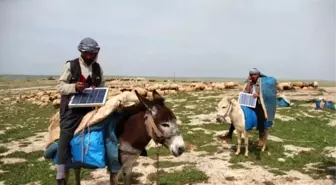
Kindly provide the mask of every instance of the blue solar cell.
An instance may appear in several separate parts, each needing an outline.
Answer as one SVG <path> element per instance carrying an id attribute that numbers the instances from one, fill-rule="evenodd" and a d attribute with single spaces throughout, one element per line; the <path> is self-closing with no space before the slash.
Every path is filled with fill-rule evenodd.
<path id="1" fill-rule="evenodd" d="M 80 99 L 80 97 L 78 96 L 74 96 L 72 100 L 72 103 L 77 104 L 78 104 L 78 103 Z"/>
<path id="2" fill-rule="evenodd" d="M 79 104 L 80 103 L 83 96 L 82 94 L 76 94 L 73 98 L 72 103 L 75 104 Z"/>
<path id="3" fill-rule="evenodd" d="M 80 97 L 81 97 L 79 101 L 79 103 L 87 103 L 87 101 L 89 98 L 90 92 L 83 92 Z"/>
<path id="4" fill-rule="evenodd" d="M 88 98 L 86 102 L 82 102 L 85 103 L 97 103 L 95 100 L 95 96 L 94 96 L 96 93 L 96 91 L 90 91 L 92 92 L 88 93 Z"/>
<path id="5" fill-rule="evenodd" d="M 73 98 L 71 102 L 72 105 L 77 104 L 100 104 L 104 103 L 105 97 L 108 89 L 106 88 L 96 88 L 94 89 L 85 89 L 82 93 L 76 94 Z"/>
<path id="6" fill-rule="evenodd" d="M 106 93 L 106 89 L 101 90 L 103 91 L 98 91 L 97 94 L 96 98 L 95 98 L 97 102 L 103 102 L 104 100 L 105 95 Z"/>

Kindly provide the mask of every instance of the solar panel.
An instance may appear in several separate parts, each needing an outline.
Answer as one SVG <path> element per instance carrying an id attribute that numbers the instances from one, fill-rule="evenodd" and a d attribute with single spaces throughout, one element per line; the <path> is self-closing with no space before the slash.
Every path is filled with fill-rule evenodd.
<path id="1" fill-rule="evenodd" d="M 238 101 L 240 105 L 248 107 L 255 108 L 256 106 L 257 98 L 253 98 L 253 95 L 248 93 L 241 92 L 239 93 L 239 97 Z"/>
<path id="2" fill-rule="evenodd" d="M 91 107 L 102 106 L 105 104 L 109 88 L 101 87 L 99 88 L 88 88 L 84 89 L 82 93 L 80 93 L 73 95 L 68 105 L 70 108 L 75 107 Z"/>

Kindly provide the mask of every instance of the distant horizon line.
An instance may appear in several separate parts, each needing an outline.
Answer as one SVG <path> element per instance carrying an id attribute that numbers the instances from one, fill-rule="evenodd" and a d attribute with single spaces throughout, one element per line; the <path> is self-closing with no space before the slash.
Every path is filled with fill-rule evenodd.
<path id="1" fill-rule="evenodd" d="M 146 76 L 127 75 L 109 75 L 107 74 L 103 76 L 110 77 L 116 77 L 123 78 L 127 77 L 136 78 L 151 78 L 170 79 L 174 79 L 174 78 L 178 80 L 179 79 L 195 79 L 193 80 L 200 79 L 222 79 L 239 80 L 244 79 L 246 78 L 230 77 L 213 77 L 209 76 L 203 77 L 194 77 L 176 76 L 150 76 L 152 75 Z M 54 75 L 50 74 L 48 75 L 30 74 L 0 74 L 0 77 L 7 76 L 19 76 L 26 77 L 24 76 L 30 77 L 28 76 L 37 77 L 55 77 L 60 75 Z M 293 80 L 312 81 L 321 81 L 336 82 L 336 78 L 335 80 L 330 80 L 312 79 L 298 78 L 294 79 L 290 78 L 276 78 L 281 81 L 287 80 L 289 81 Z"/>

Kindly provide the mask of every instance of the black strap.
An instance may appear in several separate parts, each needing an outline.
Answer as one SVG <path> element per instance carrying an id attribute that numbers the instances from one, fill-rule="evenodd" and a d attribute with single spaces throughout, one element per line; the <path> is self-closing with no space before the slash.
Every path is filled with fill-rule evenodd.
<path id="1" fill-rule="evenodd" d="M 70 62 L 70 66 L 71 78 L 70 83 L 75 83 L 80 81 L 81 80 L 81 76 L 82 74 L 80 65 L 79 58 L 76 58 L 76 59 L 68 61 L 66 62 Z M 100 85 L 102 80 L 101 79 L 101 69 L 99 63 L 95 62 L 92 65 L 92 76 L 91 76 L 93 83 L 95 86 L 99 86 Z"/>
<path id="2" fill-rule="evenodd" d="M 92 79 L 95 86 L 99 86 L 100 85 L 102 80 L 101 77 L 101 69 L 99 63 L 95 62 L 92 65 Z"/>
<path id="3" fill-rule="evenodd" d="M 76 59 L 68 61 L 66 62 L 70 62 L 70 68 L 71 78 L 69 83 L 75 83 L 80 81 L 81 77 L 81 70 L 79 60 L 79 58 L 76 58 Z"/>

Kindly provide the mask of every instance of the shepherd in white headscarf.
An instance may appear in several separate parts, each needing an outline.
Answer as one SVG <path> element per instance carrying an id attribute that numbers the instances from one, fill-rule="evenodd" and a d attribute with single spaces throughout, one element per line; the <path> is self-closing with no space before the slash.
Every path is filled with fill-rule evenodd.
<path id="1" fill-rule="evenodd" d="M 264 130 L 264 124 L 266 120 L 265 113 L 262 107 L 261 102 L 259 97 L 260 95 L 260 91 L 261 91 L 259 83 L 260 83 L 259 78 L 261 77 L 265 77 L 265 75 L 261 74 L 259 70 L 256 68 L 252 68 L 249 72 L 248 80 L 246 81 L 244 89 L 244 92 L 247 93 L 253 94 L 253 98 L 257 98 L 257 102 L 256 106 L 254 110 L 257 116 L 258 123 L 258 127 L 257 128 L 259 131 L 259 139 L 258 146 L 263 146 L 264 144 L 265 137 Z M 233 124 L 231 124 L 229 132 L 225 135 L 224 136 L 220 136 L 220 138 L 225 140 L 229 139 L 230 140 L 232 139 L 232 135 L 235 128 L 234 128 Z"/>

